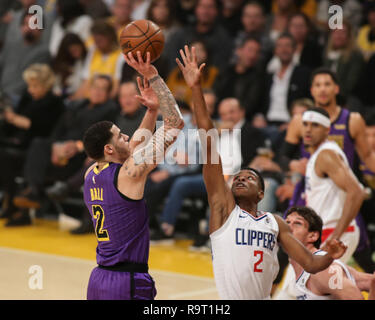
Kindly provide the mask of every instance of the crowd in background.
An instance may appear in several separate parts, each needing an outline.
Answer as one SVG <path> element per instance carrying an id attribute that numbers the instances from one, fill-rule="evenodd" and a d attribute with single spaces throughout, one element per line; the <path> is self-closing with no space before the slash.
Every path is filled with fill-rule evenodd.
<path id="1" fill-rule="evenodd" d="M 375 0 L 265 0 L 261 1 L 227 0 L 2 0 L 0 7 L 0 163 L 2 170 L 0 181 L 2 208 L 1 216 L 7 219 L 6 226 L 14 226 L 32 224 L 28 209 L 51 210 L 50 203 L 62 203 L 69 197 L 80 194 L 85 170 L 93 162 L 85 156 L 82 144 L 83 134 L 90 125 L 101 120 L 111 120 L 124 132 L 131 137 L 141 122 L 146 109 L 135 97 L 138 91 L 135 71 L 125 63 L 118 41 L 122 29 L 130 22 L 139 19 L 150 19 L 162 28 L 165 38 L 165 46 L 162 54 L 155 64 L 180 106 L 185 122 L 184 132 L 165 156 L 171 160 L 160 165 L 150 175 L 145 188 L 145 197 L 149 207 L 154 240 L 172 240 L 179 230 L 178 221 L 183 208 L 192 216 L 200 210 L 206 215 L 206 193 L 199 162 L 190 160 L 199 158 L 199 142 L 187 134 L 197 126 L 191 111 L 191 94 L 175 62 L 184 44 L 195 45 L 199 63 L 206 63 L 202 84 L 207 106 L 220 133 L 220 153 L 223 164 L 223 173 L 227 180 L 243 165 L 250 165 L 262 172 L 266 182 L 266 194 L 259 206 L 260 210 L 283 213 L 287 207 L 301 173 L 283 165 L 281 152 L 288 124 L 293 116 L 314 105 L 310 90 L 310 75 L 318 67 L 327 67 L 336 74 L 340 90 L 337 99 L 339 105 L 362 114 L 368 125 L 368 143 L 375 151 L 375 89 Z M 342 29 L 329 29 L 329 20 L 333 17 L 328 8 L 339 4 L 343 13 Z M 358 176 L 366 186 L 375 191 L 375 174 L 364 170 Z M 35 12 L 29 12 L 29 7 L 36 4 L 43 8 L 42 28 L 35 28 Z M 81 210 L 82 225 L 74 233 L 90 232 L 92 228 L 88 213 Z M 204 226 L 195 240 L 195 248 L 205 246 L 208 237 Z M 367 213 L 366 218 L 369 235 L 375 238 L 375 217 Z M 374 195 L 364 203 L 365 211 L 370 212 L 374 210 Z M 371 248 L 375 251 L 374 239 Z M 228 141 L 239 141 L 232 145 Z"/>

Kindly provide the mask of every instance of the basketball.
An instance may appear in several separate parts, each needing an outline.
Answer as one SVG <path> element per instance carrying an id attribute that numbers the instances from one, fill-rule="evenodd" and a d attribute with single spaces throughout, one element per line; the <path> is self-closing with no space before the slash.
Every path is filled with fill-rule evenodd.
<path id="1" fill-rule="evenodd" d="M 144 61 L 146 61 L 146 53 L 150 52 L 151 63 L 152 62 L 158 59 L 163 51 L 164 45 L 164 36 L 161 30 L 156 24 L 149 20 L 137 20 L 130 23 L 125 27 L 121 33 L 120 38 L 120 44 L 123 54 L 126 55 L 131 51 L 135 59 L 137 58 L 136 53 L 139 50 Z"/>

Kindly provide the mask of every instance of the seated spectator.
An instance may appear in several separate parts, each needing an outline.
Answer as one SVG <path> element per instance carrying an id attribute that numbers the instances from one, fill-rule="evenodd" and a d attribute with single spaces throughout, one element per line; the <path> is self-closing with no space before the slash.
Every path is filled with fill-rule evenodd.
<path id="1" fill-rule="evenodd" d="M 5 110 L 3 115 L 4 122 L 0 129 L 0 163 L 2 167 L 7 169 L 2 171 L 0 179 L 0 189 L 6 194 L 7 204 L 2 208 L 6 208 L 1 217 L 8 218 L 16 211 L 12 201 L 16 190 L 15 176 L 22 175 L 22 170 L 25 159 L 27 149 L 34 138 L 45 138 L 49 136 L 54 128 L 58 120 L 64 111 L 64 105 L 62 99 L 52 93 L 52 88 L 54 81 L 54 75 L 48 65 L 38 64 L 33 64 L 23 72 L 23 77 L 27 85 L 28 89 L 22 96 L 15 112 L 10 108 Z"/>
<path id="2" fill-rule="evenodd" d="M 194 24 L 185 26 L 176 31 L 170 38 L 164 49 L 170 65 L 170 69 L 175 68 L 175 60 L 179 55 L 179 51 L 186 43 L 190 43 L 197 39 L 203 40 L 207 45 L 208 51 L 212 54 L 211 63 L 217 67 L 225 66 L 230 59 L 233 46 L 233 41 L 223 26 L 221 26 L 218 19 L 219 15 L 219 0 L 197 0 L 195 11 L 196 20 Z"/>
<path id="3" fill-rule="evenodd" d="M 238 99 L 246 111 L 246 118 L 249 120 L 259 111 L 261 104 L 262 87 L 264 82 L 264 72 L 263 65 L 259 62 L 261 50 L 260 42 L 253 38 L 247 38 L 235 51 L 236 59 L 235 63 L 231 64 L 224 70 L 219 73 L 214 85 L 214 90 L 219 101 L 225 98 L 232 97 Z"/>
<path id="4" fill-rule="evenodd" d="M 34 139 L 28 150 L 24 168 L 25 180 L 28 186 L 14 198 L 14 204 L 19 208 L 39 208 L 44 195 L 43 190 L 47 183 L 52 183 L 57 180 L 65 180 L 81 169 L 86 157 L 83 148 L 82 137 L 89 126 L 98 121 L 107 120 L 113 121 L 115 116 L 116 108 L 115 103 L 110 99 L 111 85 L 112 87 L 111 79 L 105 75 L 96 75 L 91 83 L 89 98 L 79 101 L 73 103 L 60 119 L 50 137 Z M 23 210 L 15 213 L 10 219 L 14 224 L 30 224 L 31 222 L 28 212 Z"/>
<path id="5" fill-rule="evenodd" d="M 267 74 L 263 98 L 263 108 L 262 112 L 267 122 L 266 130 L 271 140 L 273 145 L 277 145 L 290 119 L 289 107 L 294 100 L 301 98 L 310 96 L 309 85 L 310 70 L 306 67 L 302 65 L 297 65 L 293 62 L 293 58 L 296 47 L 295 39 L 289 34 L 282 34 L 276 42 L 275 51 L 275 55 L 281 62 L 280 66 L 276 72 Z"/>
<path id="6" fill-rule="evenodd" d="M 90 35 L 90 31 L 93 21 L 91 17 L 85 14 L 84 8 L 80 2 L 80 0 L 57 0 L 57 12 L 58 16 L 52 26 L 51 34 L 50 38 L 49 47 L 50 53 L 52 57 L 56 56 L 59 46 L 66 33 L 71 32 L 76 34 L 80 36 L 81 40 L 84 42 L 88 40 Z"/>
<path id="7" fill-rule="evenodd" d="M 312 24 L 308 16 L 302 13 L 297 13 L 290 18 L 288 25 L 288 32 L 292 35 L 296 42 L 296 50 L 294 55 L 295 61 L 300 64 L 304 65 L 310 68 L 310 69 L 314 69 L 321 66 L 322 62 L 322 56 L 323 48 L 319 44 L 316 39 L 316 33 Z"/>
<path id="8" fill-rule="evenodd" d="M 98 19 L 104 18 L 110 16 L 110 12 L 105 0 L 80 0 L 80 2 L 84 8 L 86 14 L 95 20 Z M 112 2 L 112 0 L 109 1 Z M 51 0 L 54 1 L 56 0 Z"/>
<path id="9" fill-rule="evenodd" d="M 133 21 L 134 20 L 146 19 L 147 11 L 150 5 L 151 0 L 133 0 L 134 4 L 134 5 L 131 17 Z"/>
<path id="10" fill-rule="evenodd" d="M 97 74 L 104 74 L 109 76 L 113 84 L 110 97 L 115 98 L 118 92 L 122 68 L 125 61 L 118 45 L 117 35 L 115 29 L 107 22 L 103 20 L 95 22 L 91 30 L 94 40 L 95 46 L 91 47 L 86 58 L 82 77 L 84 81 L 78 90 L 71 98 L 72 100 L 81 99 L 87 97 L 90 80 Z"/>
<path id="11" fill-rule="evenodd" d="M 236 35 L 241 28 L 241 17 L 245 1 L 246 0 L 222 0 L 221 10 L 221 14 L 220 23 L 224 26 L 227 31 L 232 37 Z"/>
<path id="12" fill-rule="evenodd" d="M 274 43 L 279 37 L 279 36 L 287 31 L 288 22 L 291 16 L 296 13 L 298 8 L 293 0 L 275 0 L 274 3 L 273 11 L 268 17 L 266 24 L 266 28 L 268 31 L 268 35 Z"/>
<path id="13" fill-rule="evenodd" d="M 21 30 L 22 38 L 7 42 L 3 48 L 0 58 L 1 82 L 1 86 L 3 93 L 11 99 L 13 105 L 17 104 L 21 95 L 26 88 L 26 84 L 24 81 L 22 76 L 24 71 L 31 65 L 35 63 L 48 63 L 50 58 L 47 45 L 42 42 L 43 29 L 31 28 L 29 22 L 33 18 L 32 14 L 27 13 L 21 19 L 22 23 L 18 26 Z"/>
<path id="14" fill-rule="evenodd" d="M 55 94 L 59 95 L 66 98 L 74 94 L 78 90 L 81 85 L 83 80 L 82 77 L 84 62 L 87 52 L 85 45 L 78 35 L 71 33 L 67 33 L 62 40 L 56 56 L 52 61 L 51 65 L 54 72 L 55 72 L 56 78 L 54 89 Z"/>
<path id="15" fill-rule="evenodd" d="M 205 63 L 206 65 L 203 71 L 202 83 L 201 84 L 204 89 L 212 88 L 215 80 L 218 74 L 218 68 L 211 64 L 211 56 L 206 45 L 203 41 L 193 41 L 190 46 L 194 46 L 196 49 L 197 61 L 198 65 Z M 192 94 L 190 88 L 187 86 L 183 76 L 178 66 L 176 66 L 171 72 L 168 77 L 166 82 L 171 91 L 176 99 L 183 101 L 190 106 L 191 103 L 191 96 Z"/>
<path id="16" fill-rule="evenodd" d="M 165 38 L 165 42 L 168 42 L 171 34 L 172 34 L 178 29 L 178 25 L 176 21 L 176 11 L 175 6 L 176 8 L 175 0 L 152 0 L 148 9 L 147 14 L 147 19 L 152 21 L 158 25 L 162 30 L 163 34 Z"/>
<path id="17" fill-rule="evenodd" d="M 142 106 L 140 102 L 136 97 L 138 93 L 136 83 L 132 82 L 121 83 L 119 90 L 118 103 L 119 101 L 120 110 L 118 114 L 115 119 L 114 123 L 131 138 L 141 123 L 146 111 Z"/>
<path id="18" fill-rule="evenodd" d="M 248 164 L 255 157 L 257 148 L 265 145 L 265 137 L 261 130 L 253 127 L 250 122 L 245 119 L 245 110 L 238 99 L 234 98 L 226 98 L 220 102 L 218 109 L 219 117 L 220 121 L 219 122 L 218 128 L 220 135 L 218 149 L 222 162 L 223 170 L 223 174 L 228 177 L 235 174 L 240 169 L 243 164 Z"/>
<path id="19" fill-rule="evenodd" d="M 176 18 L 179 24 L 183 25 L 184 26 L 193 23 L 195 19 L 195 15 L 194 11 L 197 0 L 177 0 L 176 3 Z"/>
<path id="20" fill-rule="evenodd" d="M 368 61 L 371 56 L 375 53 L 375 3 L 370 1 L 365 8 L 367 13 L 367 24 L 361 27 L 358 33 L 357 38 L 357 46 L 361 51 L 366 61 Z"/>
<path id="21" fill-rule="evenodd" d="M 145 199 L 146 199 L 150 217 L 150 222 L 151 228 L 158 224 L 156 220 L 160 204 L 162 204 L 170 189 L 174 180 L 179 176 L 192 173 L 199 169 L 199 163 L 196 158 L 197 156 L 198 148 L 195 143 L 195 139 L 191 139 L 191 134 L 189 134 L 189 129 L 193 129 L 192 116 L 189 106 L 182 102 L 178 102 L 185 124 L 172 147 L 167 151 L 164 162 L 159 164 L 155 170 L 150 175 L 146 182 L 145 191 Z"/>
<path id="22" fill-rule="evenodd" d="M 294 3 L 294 7 L 298 12 L 302 12 L 310 18 L 311 18 L 315 17 L 317 8 L 317 1 L 315 0 L 296 0 L 298 1 L 293 1 Z M 271 0 L 268 2 L 272 2 L 271 5 L 271 11 L 273 12 L 277 12 L 279 4 L 278 0 Z"/>
<path id="23" fill-rule="evenodd" d="M 242 45 L 247 38 L 255 38 L 260 42 L 261 46 L 261 61 L 265 63 L 269 60 L 272 55 L 273 43 L 270 38 L 265 28 L 265 24 L 266 18 L 264 9 L 261 3 L 257 1 L 250 1 L 245 4 L 242 13 L 241 20 L 242 24 L 242 28 L 238 32 L 235 39 L 235 49 Z"/>
<path id="24" fill-rule="evenodd" d="M 365 65 L 364 59 L 361 52 L 356 48 L 353 36 L 354 35 L 351 24 L 348 22 L 344 21 L 343 25 L 343 29 L 337 29 L 331 30 L 328 41 L 323 60 L 323 64 L 337 74 L 337 76 L 340 88 L 340 95 L 347 101 L 356 96 L 362 73 L 363 73 Z"/>

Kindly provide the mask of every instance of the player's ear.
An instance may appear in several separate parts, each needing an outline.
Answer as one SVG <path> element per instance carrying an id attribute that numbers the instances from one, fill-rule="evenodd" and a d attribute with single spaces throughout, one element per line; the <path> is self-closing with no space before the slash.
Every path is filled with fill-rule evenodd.
<path id="1" fill-rule="evenodd" d="M 113 154 L 114 149 L 112 145 L 108 144 L 107 143 L 104 147 L 104 153 L 111 155 Z"/>
<path id="2" fill-rule="evenodd" d="M 319 238 L 319 232 L 317 231 L 311 231 L 313 232 L 309 232 L 308 239 L 310 244 L 311 243 L 315 243 Z"/>
<path id="3" fill-rule="evenodd" d="M 264 192 L 260 190 L 258 193 L 258 204 L 264 197 Z"/>

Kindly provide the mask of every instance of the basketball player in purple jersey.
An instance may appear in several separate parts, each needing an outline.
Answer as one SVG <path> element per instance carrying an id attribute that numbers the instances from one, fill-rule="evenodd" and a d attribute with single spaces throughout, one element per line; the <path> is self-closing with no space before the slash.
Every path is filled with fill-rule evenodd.
<path id="1" fill-rule="evenodd" d="M 126 62 L 144 77 L 143 85 L 138 77 L 138 83 L 141 93 L 138 97 L 144 105 L 149 107 L 140 126 L 131 140 L 113 123 L 106 121 L 97 123 L 88 129 L 84 138 L 84 145 L 87 155 L 97 161 L 88 170 L 85 175 L 84 190 L 84 200 L 92 218 L 98 242 L 96 251 L 98 266 L 92 271 L 88 286 L 87 299 L 92 300 L 120 300 L 140 299 L 145 300 L 154 299 L 156 291 L 153 279 L 148 273 L 149 241 L 148 218 L 145 201 L 143 197 L 145 183 L 148 174 L 164 157 L 165 151 L 175 140 L 180 130 L 184 125 L 181 114 L 174 98 L 170 91 L 154 66 L 150 64 L 150 57 L 148 53 L 145 63 L 140 55 L 137 51 L 137 62 L 130 52 L 125 58 Z M 164 124 L 152 135 L 155 126 L 158 110 L 158 106 L 163 117 Z"/>

